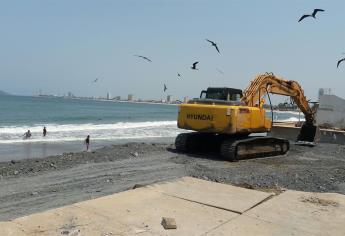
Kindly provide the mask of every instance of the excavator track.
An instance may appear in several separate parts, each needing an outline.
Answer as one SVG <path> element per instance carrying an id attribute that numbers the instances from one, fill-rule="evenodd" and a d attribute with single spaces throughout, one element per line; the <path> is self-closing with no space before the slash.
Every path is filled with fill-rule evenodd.
<path id="1" fill-rule="evenodd" d="M 269 137 L 248 137 L 243 139 L 225 139 L 221 145 L 220 152 L 222 156 L 232 161 L 250 158 L 268 157 L 271 156 L 283 155 L 287 153 L 289 149 L 289 141 L 284 139 Z"/>
<path id="2" fill-rule="evenodd" d="M 289 149 L 289 141 L 284 139 L 263 136 L 257 137 L 240 137 L 223 135 L 207 134 L 194 132 L 192 133 L 184 133 L 180 134 L 176 137 L 175 144 L 177 150 L 183 152 L 218 152 L 225 158 L 231 161 L 241 160 L 242 159 L 264 157 L 283 155 L 287 153 Z"/>

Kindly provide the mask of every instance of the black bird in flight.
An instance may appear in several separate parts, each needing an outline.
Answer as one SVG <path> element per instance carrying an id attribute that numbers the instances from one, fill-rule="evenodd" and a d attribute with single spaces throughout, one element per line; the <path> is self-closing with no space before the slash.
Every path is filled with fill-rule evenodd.
<path id="1" fill-rule="evenodd" d="M 220 74 L 224 75 L 224 72 L 222 70 L 218 69 L 217 70 Z"/>
<path id="2" fill-rule="evenodd" d="M 196 68 L 196 65 L 200 62 L 194 62 L 191 68 L 191 69 L 195 70 L 199 70 Z"/>
<path id="3" fill-rule="evenodd" d="M 92 82 L 96 83 L 98 80 L 98 78 L 97 78 Z"/>
<path id="4" fill-rule="evenodd" d="M 313 13 L 310 15 L 308 15 L 306 14 L 301 17 L 298 22 L 300 22 L 304 19 L 308 17 L 313 17 L 315 20 L 317 12 L 324 12 L 324 10 L 322 9 L 314 9 Z"/>
<path id="5" fill-rule="evenodd" d="M 181 78 L 181 74 L 179 73 L 177 73 L 177 75 L 180 79 Z"/>
<path id="6" fill-rule="evenodd" d="M 210 40 L 206 39 L 206 41 L 210 42 L 212 45 L 213 46 L 215 47 L 219 54 L 220 52 L 218 48 L 216 43 Z"/>
<path id="7" fill-rule="evenodd" d="M 164 93 L 167 89 L 166 84 L 164 84 Z"/>
<path id="8" fill-rule="evenodd" d="M 345 58 L 341 59 L 337 62 L 337 68 L 338 68 L 341 62 L 345 61 Z"/>
<path id="9" fill-rule="evenodd" d="M 152 60 L 151 60 L 145 56 L 139 55 L 133 55 L 140 58 L 141 58 L 150 62 L 152 62 Z"/>

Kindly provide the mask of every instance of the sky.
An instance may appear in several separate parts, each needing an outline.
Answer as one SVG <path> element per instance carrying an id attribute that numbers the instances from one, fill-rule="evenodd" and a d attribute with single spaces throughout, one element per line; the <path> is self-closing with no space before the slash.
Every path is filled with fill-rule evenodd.
<path id="1" fill-rule="evenodd" d="M 128 94 L 134 94 L 135 98 L 150 99 L 159 99 L 171 95 L 176 99 L 198 97 L 201 90 L 211 86 L 230 87 L 244 89 L 255 76 L 261 73 L 270 72 L 289 80 L 296 80 L 301 84 L 308 98 L 316 100 L 319 88 L 331 88 L 334 94 L 345 98 L 345 63 L 336 68 L 337 61 L 345 56 L 345 0 L 291 0 L 287 1 L 269 0 L 124 0 L 32 0 L 28 1 L 12 0 L 0 0 L 0 90 L 19 95 L 35 95 L 40 89 L 43 93 L 61 95 L 71 92 L 78 96 L 106 96 L 107 91 L 113 96 L 126 98 Z M 319 12 L 316 19 L 308 18 L 298 24 L 298 19 L 304 14 L 311 13 L 314 8 L 322 8 L 326 12 Z M 220 50 L 219 54 L 205 39 L 209 39 L 216 42 Z M 137 54 L 146 56 L 151 59 L 152 63 L 133 56 Z M 199 60 L 198 71 L 191 70 L 190 65 Z M 163 93 L 163 84 L 167 84 L 168 90 Z M 177 73 L 181 74 L 183 78 L 177 78 Z M 99 77 L 98 83 L 91 82 Z"/>

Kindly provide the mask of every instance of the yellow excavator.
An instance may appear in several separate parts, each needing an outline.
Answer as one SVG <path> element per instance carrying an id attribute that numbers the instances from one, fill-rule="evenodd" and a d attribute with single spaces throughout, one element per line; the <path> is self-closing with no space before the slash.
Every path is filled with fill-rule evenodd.
<path id="1" fill-rule="evenodd" d="M 289 150 L 289 142 L 288 140 L 257 134 L 270 132 L 272 127 L 273 117 L 266 117 L 266 111 L 263 107 L 265 103 L 264 98 L 266 94 L 270 101 L 269 94 L 277 94 L 291 97 L 305 116 L 305 121 L 297 138 L 297 142 L 308 143 L 313 143 L 316 131 L 315 120 L 315 111 L 310 107 L 302 89 L 298 82 L 284 79 L 276 77 L 273 73 L 266 73 L 256 77 L 244 91 L 232 88 L 209 88 L 205 91 L 202 91 L 199 98 L 191 100 L 188 103 L 180 104 L 178 108 L 178 127 L 182 129 L 196 131 L 196 132 L 181 133 L 176 137 L 175 142 L 176 149 L 183 152 L 196 151 L 218 151 L 224 157 L 230 160 L 236 160 L 255 157 L 283 155 Z M 271 112 L 273 113 L 271 104 Z"/>

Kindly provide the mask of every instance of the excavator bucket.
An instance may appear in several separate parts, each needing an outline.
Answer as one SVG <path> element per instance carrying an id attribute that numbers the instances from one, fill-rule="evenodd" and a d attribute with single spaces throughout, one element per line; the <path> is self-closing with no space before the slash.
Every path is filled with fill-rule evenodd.
<path id="1" fill-rule="evenodd" d="M 316 133 L 317 126 L 316 126 L 312 124 L 304 123 L 306 124 L 303 124 L 300 130 L 300 132 L 297 138 L 297 142 L 310 142 L 310 143 L 314 142 L 315 137 Z"/>

